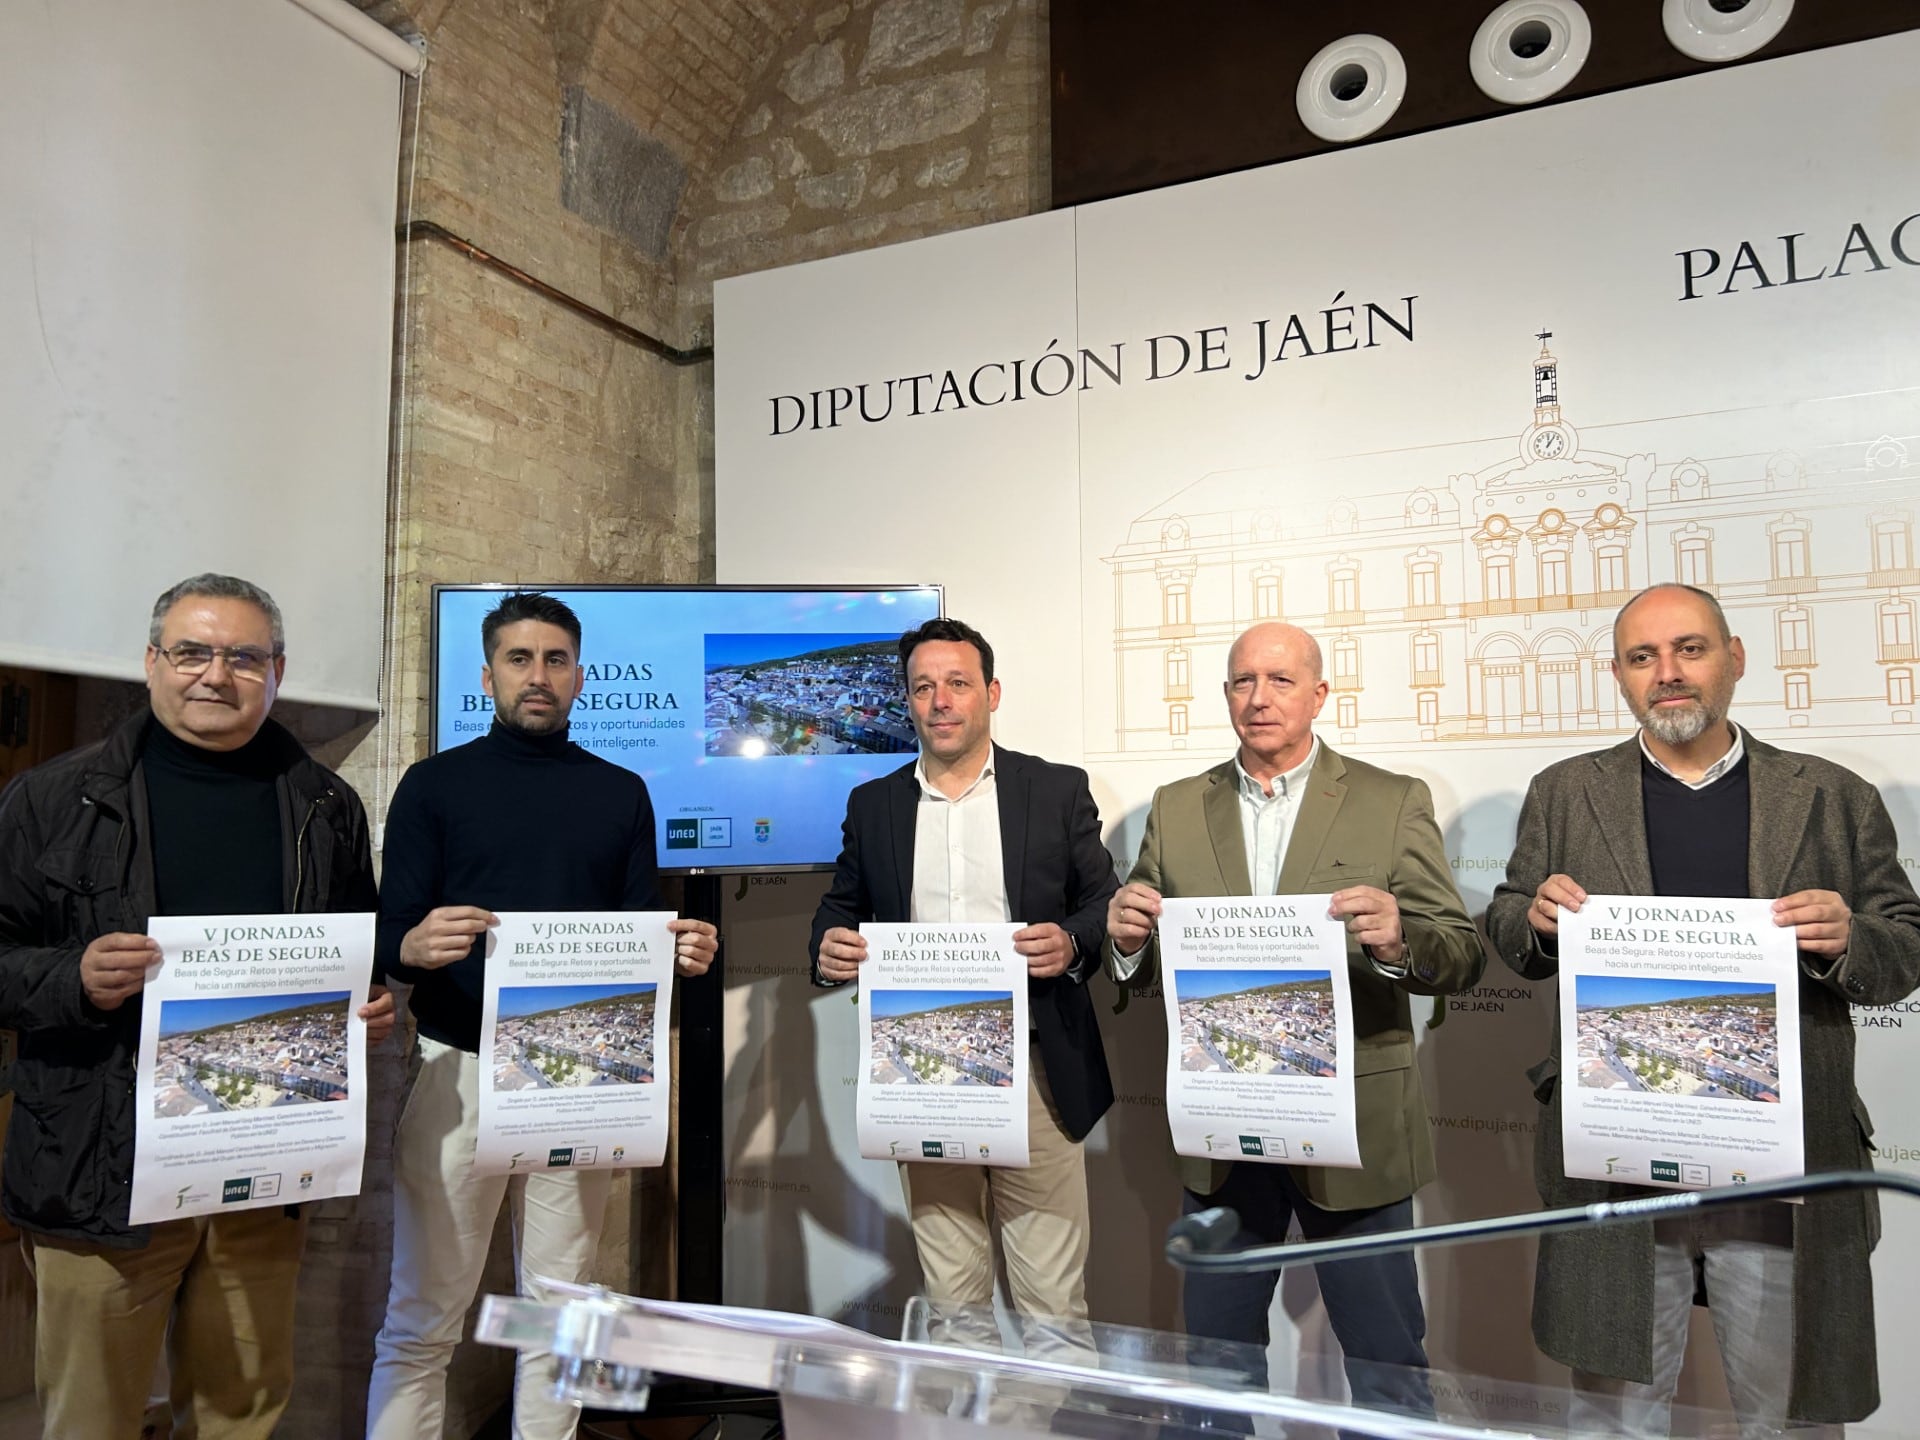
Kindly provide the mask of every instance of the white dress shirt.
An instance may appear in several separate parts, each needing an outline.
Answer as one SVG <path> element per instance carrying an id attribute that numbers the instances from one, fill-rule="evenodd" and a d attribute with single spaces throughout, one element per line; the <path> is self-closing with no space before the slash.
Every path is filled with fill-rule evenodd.
<path id="1" fill-rule="evenodd" d="M 1272 780 L 1272 794 L 1246 771 L 1237 753 L 1233 762 L 1238 777 L 1241 823 L 1252 896 L 1276 895 L 1278 879 L 1294 827 L 1307 778 L 1321 748 L 1315 736 L 1304 761 Z"/>
<path id="2" fill-rule="evenodd" d="M 908 918 L 914 923 L 1011 922 L 1006 888 L 993 756 L 991 752 L 979 777 L 957 796 L 949 798 L 927 780 L 923 758 L 915 763 L 915 776 L 920 792 L 915 814 L 915 845 Z"/>

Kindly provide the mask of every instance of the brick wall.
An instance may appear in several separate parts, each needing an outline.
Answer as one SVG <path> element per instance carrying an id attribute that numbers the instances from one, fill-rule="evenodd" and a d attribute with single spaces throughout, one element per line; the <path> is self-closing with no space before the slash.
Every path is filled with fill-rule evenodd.
<path id="1" fill-rule="evenodd" d="M 710 341 L 714 278 L 1010 217 L 1046 204 L 1045 0 L 355 0 L 384 25 L 428 42 L 412 211 L 623 323 L 683 349 Z M 399 248 L 407 365 L 396 373 L 396 480 L 389 553 L 396 588 L 391 692 L 377 724 L 355 713 L 284 704 L 276 713 L 359 790 L 376 817 L 400 770 L 426 752 L 429 587 L 438 581 L 695 582 L 713 577 L 711 366 L 676 367 L 435 240 Z M 384 1310 L 391 1232 L 391 1133 L 404 1080 L 401 1045 L 376 1058 L 363 1195 L 318 1206 L 301 1289 L 297 1397 L 280 1435 L 299 1440 L 360 1434 L 372 1337 Z M 616 1188 L 597 1278 L 625 1288 L 661 1276 L 667 1177 L 649 1175 Z M 449 1435 L 467 1435 L 505 1398 L 508 1353 L 464 1344 L 450 1386 Z M 88 681 L 80 695 L 81 729 L 92 736 L 145 700 L 140 688 Z M 482 1291 L 512 1288 L 503 1220 Z M 402 196 L 415 132 L 411 109 L 403 142 Z"/>

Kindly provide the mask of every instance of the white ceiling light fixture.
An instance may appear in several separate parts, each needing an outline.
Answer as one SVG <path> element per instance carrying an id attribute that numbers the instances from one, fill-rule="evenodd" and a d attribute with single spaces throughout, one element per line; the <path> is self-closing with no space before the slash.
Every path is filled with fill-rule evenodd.
<path id="1" fill-rule="evenodd" d="M 1532 104 L 1552 96 L 1566 86 L 1583 68 L 1591 48 L 1591 25 L 1583 7 L 1575 0 L 1507 0 L 1488 15 L 1475 34 L 1470 53 L 1470 69 L 1476 84 L 1489 98 L 1511 105 Z"/>
<path id="2" fill-rule="evenodd" d="M 1678 50 L 1692 59 L 1719 64 L 1754 54 L 1776 38 L 1792 14 L 1794 0 L 1664 0 L 1663 23 L 1668 40 Z"/>
<path id="3" fill-rule="evenodd" d="M 1406 94 L 1407 68 L 1399 49 L 1378 35 L 1356 34 L 1334 41 L 1318 52 L 1303 70 L 1296 89 L 1296 109 L 1305 127 L 1320 139 L 1344 143 L 1361 139 L 1380 129 L 1396 113 Z"/>

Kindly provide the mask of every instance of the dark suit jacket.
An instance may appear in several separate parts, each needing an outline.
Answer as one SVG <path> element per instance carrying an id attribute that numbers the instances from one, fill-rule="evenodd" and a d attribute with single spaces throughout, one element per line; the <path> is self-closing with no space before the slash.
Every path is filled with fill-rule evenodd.
<path id="1" fill-rule="evenodd" d="M 1005 884 L 1012 920 L 1024 925 L 1056 922 L 1076 938 L 1079 953 L 1066 975 L 1029 981 L 1029 1014 L 1038 1038 L 1039 1058 L 1063 1126 L 1074 1140 L 1082 1140 L 1113 1102 L 1113 1090 L 1087 979 L 1099 969 L 1108 899 L 1118 886 L 1112 860 L 1101 841 L 1099 816 L 1083 771 L 994 746 L 994 758 Z M 857 928 L 862 922 L 903 923 L 909 921 L 919 787 L 911 763 L 851 792 L 834 880 L 815 914 L 810 942 L 813 982 L 824 985 L 818 966 L 820 942 L 829 927 Z"/>
<path id="2" fill-rule="evenodd" d="M 1755 897 L 1774 898 L 1806 889 L 1835 890 L 1854 910 L 1848 954 L 1838 963 L 1803 954 L 1799 989 L 1807 1171 L 1871 1169 L 1871 1123 L 1854 1087 L 1854 1037 L 1849 1004 L 1889 1004 L 1906 996 L 1920 980 L 1920 903 L 1899 862 L 1894 829 L 1878 792 L 1862 778 L 1832 762 L 1779 749 L 1745 735 L 1750 774 L 1749 889 Z M 1652 894 L 1638 737 L 1617 746 L 1562 761 L 1534 777 L 1520 814 L 1515 851 L 1487 912 L 1488 933 L 1504 961 L 1530 980 L 1556 975 L 1558 960 L 1538 946 L 1525 912 L 1548 874 L 1566 873 L 1591 894 Z M 1794 1208 L 1796 1334 L 1790 1414 L 1796 1420 L 1835 1423 L 1861 1420 L 1879 1404 L 1869 1251 L 1878 1235 L 1878 1211 L 1870 1194 L 1818 1197 Z M 1653 1235 L 1650 1223 L 1541 1236 L 1534 1299 L 1534 1332 L 1543 1353 L 1577 1368 L 1645 1383 L 1651 1375 Z M 1548 1208 L 1619 1200 L 1637 1192 L 1607 1181 L 1566 1177 L 1561 1137 L 1559 1027 L 1556 1019 L 1549 1058 L 1529 1072 L 1542 1105 L 1535 1143 L 1535 1185 Z"/>
<path id="3" fill-rule="evenodd" d="M 1315 1204 L 1330 1211 L 1369 1208 L 1402 1201 L 1434 1176 L 1432 1141 L 1414 1050 L 1408 994 L 1439 995 L 1472 989 L 1485 967 L 1485 950 L 1454 885 L 1426 783 L 1341 756 L 1323 743 L 1306 783 L 1278 878 L 1278 894 L 1325 893 L 1368 884 L 1395 896 L 1408 949 L 1408 975 L 1395 981 L 1378 972 L 1356 942 L 1349 942 L 1349 978 L 1354 1015 L 1356 1120 L 1362 1168 L 1293 1167 L 1293 1179 Z M 1154 798 L 1139 856 L 1130 876 L 1173 898 L 1250 894 L 1236 767 L 1230 760 L 1201 774 L 1160 788 Z M 1197 1194 L 1210 1194 L 1226 1181 L 1229 1165 L 1181 1156 L 1182 1183 Z M 1145 980 L 1158 969 L 1157 934 L 1132 980 Z"/>

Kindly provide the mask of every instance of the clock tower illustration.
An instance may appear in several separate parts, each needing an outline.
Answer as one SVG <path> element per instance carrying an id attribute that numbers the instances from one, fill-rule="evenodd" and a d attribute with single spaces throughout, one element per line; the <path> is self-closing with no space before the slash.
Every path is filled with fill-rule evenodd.
<path id="1" fill-rule="evenodd" d="M 1578 433 L 1562 419 L 1558 393 L 1558 361 L 1546 346 L 1554 332 L 1543 330 L 1535 336 L 1541 341 L 1541 351 L 1534 361 L 1534 418 L 1520 438 L 1520 457 L 1525 462 L 1571 459 L 1578 451 Z"/>

